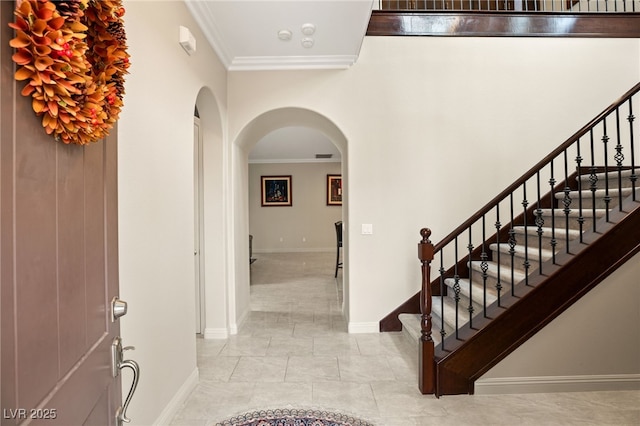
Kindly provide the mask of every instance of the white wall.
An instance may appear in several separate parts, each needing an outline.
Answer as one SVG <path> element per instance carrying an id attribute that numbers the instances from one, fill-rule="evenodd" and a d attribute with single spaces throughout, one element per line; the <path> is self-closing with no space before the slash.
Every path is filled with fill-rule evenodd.
<path id="1" fill-rule="evenodd" d="M 415 252 L 420 228 L 427 226 L 433 230 L 432 240 L 436 242 L 509 183 L 558 145 L 639 80 L 638 40 L 499 38 L 436 38 L 366 37 L 358 63 L 345 71 L 265 72 L 232 72 L 229 76 L 229 133 L 231 142 L 256 117 L 275 108 L 298 107 L 315 111 L 333 121 L 346 137 L 349 154 L 346 190 L 350 196 L 346 212 L 349 218 L 346 274 L 350 283 L 349 326 L 352 331 L 376 331 L 379 320 L 419 289 L 419 267 Z M 360 235 L 360 226 L 365 223 L 373 224 L 374 235 Z M 244 282 L 236 281 L 236 286 L 247 286 Z"/>
<path id="2" fill-rule="evenodd" d="M 208 46 L 183 2 L 125 1 L 125 22 L 132 66 L 126 80 L 126 93 L 119 125 L 119 213 L 120 277 L 121 298 L 129 303 L 129 314 L 121 319 L 124 345 L 134 345 L 137 349 L 125 355 L 139 362 L 141 369 L 140 383 L 127 414 L 136 426 L 168 422 L 181 400 L 197 381 L 195 346 L 194 279 L 193 120 L 194 108 L 201 88 L 206 85 L 211 93 L 209 103 L 219 103 L 199 108 L 222 116 L 210 118 L 225 123 L 226 72 Z M 179 25 L 187 26 L 196 37 L 198 52 L 189 57 L 178 44 Z M 124 373 L 125 396 L 131 378 Z M 218 127 L 219 141 L 223 138 Z"/>

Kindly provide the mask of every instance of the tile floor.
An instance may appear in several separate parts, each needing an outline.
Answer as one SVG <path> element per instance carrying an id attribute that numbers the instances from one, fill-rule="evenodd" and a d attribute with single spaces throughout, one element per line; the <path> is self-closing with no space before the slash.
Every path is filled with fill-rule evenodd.
<path id="1" fill-rule="evenodd" d="M 209 426 L 245 411 L 280 408 L 318 408 L 338 411 L 365 419 L 379 426 L 436 425 L 640 425 L 640 391 L 596 392 L 481 396 L 448 396 L 440 398 L 420 395 L 416 384 L 417 354 L 401 333 L 363 334 L 348 334 L 346 324 L 341 314 L 341 270 L 337 280 L 333 278 L 335 253 L 279 253 L 254 255 L 258 260 L 252 265 L 251 312 L 238 334 L 224 340 L 197 340 L 200 383 L 172 422 L 173 426 Z"/>

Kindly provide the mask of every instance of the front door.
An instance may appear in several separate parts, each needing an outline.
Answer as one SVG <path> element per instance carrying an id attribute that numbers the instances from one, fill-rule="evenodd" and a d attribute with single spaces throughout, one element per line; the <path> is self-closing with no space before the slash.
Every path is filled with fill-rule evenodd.
<path id="1" fill-rule="evenodd" d="M 119 333 L 119 320 L 112 321 L 111 300 L 118 295 L 116 138 L 117 130 L 113 129 L 109 138 L 87 146 L 65 145 L 48 136 L 31 108 L 31 99 L 20 94 L 24 82 L 14 82 L 15 67 L 11 59 L 13 52 L 8 43 L 14 32 L 6 24 L 13 20 L 13 2 L 0 1 L 0 207 L 0 245 L 1 425 L 28 424 L 65 425 L 113 425 L 121 402 L 120 382 L 112 370 L 112 344 Z"/>

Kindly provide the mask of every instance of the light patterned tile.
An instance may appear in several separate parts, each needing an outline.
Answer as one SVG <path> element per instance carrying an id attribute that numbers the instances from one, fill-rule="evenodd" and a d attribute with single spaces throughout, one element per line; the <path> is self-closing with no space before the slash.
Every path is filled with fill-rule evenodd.
<path id="1" fill-rule="evenodd" d="M 343 381 L 363 383 L 369 383 L 375 381 L 395 380 L 395 377 L 388 362 L 386 357 L 382 356 L 340 356 L 338 360 L 340 375 L 340 379 Z"/>
<path id="2" fill-rule="evenodd" d="M 287 357 L 241 357 L 237 365 L 229 379 L 230 382 L 283 382 L 287 364 Z"/>
<path id="3" fill-rule="evenodd" d="M 336 357 L 304 356 L 290 356 L 285 379 L 286 382 L 310 382 L 320 380 L 339 380 L 338 362 Z"/>
<path id="4" fill-rule="evenodd" d="M 265 355 L 271 339 L 267 337 L 261 337 L 240 335 L 238 336 L 233 336 L 228 339 L 227 344 L 220 352 L 220 356 L 263 356 Z"/>
<path id="5" fill-rule="evenodd" d="M 289 356 L 293 355 L 302 356 L 309 356 L 313 354 L 313 338 L 307 337 L 272 337 L 266 354 L 268 356 L 282 356 L 284 355 Z"/>
<path id="6" fill-rule="evenodd" d="M 237 335 L 224 340 L 196 340 L 200 383 L 171 422 L 172 426 L 208 426 L 244 412 L 272 408 L 316 408 L 336 410 L 371 421 L 378 426 L 454 426 L 475 425 L 563 426 L 640 425 L 640 391 L 626 391 L 509 395 L 461 395 L 438 398 L 420 394 L 417 387 L 417 349 L 400 333 L 384 333 L 348 335 L 346 322 L 342 316 L 342 271 L 336 281 L 333 277 L 335 253 L 284 253 L 262 254 L 252 266 L 251 311 Z"/>
<path id="7" fill-rule="evenodd" d="M 233 357 L 217 356 L 219 357 L 207 358 L 207 362 L 199 362 L 198 368 L 200 380 L 204 382 L 210 381 L 215 382 L 228 382 L 240 359 L 240 357 Z"/>
<path id="8" fill-rule="evenodd" d="M 369 384 L 337 381 L 318 381 L 313 383 L 313 403 L 318 406 L 328 409 L 335 409 L 345 413 L 363 417 L 375 417 L 379 415 L 377 405 L 373 393 Z"/>
<path id="9" fill-rule="evenodd" d="M 313 337 L 313 354 L 317 356 L 333 356 L 354 355 L 358 355 L 360 354 L 356 338 L 353 336 L 338 334 L 340 335 L 333 335 L 322 337 Z"/>
<path id="10" fill-rule="evenodd" d="M 267 409 L 292 407 L 290 408 L 301 407 L 307 407 L 311 405 L 312 401 L 312 383 L 292 382 L 290 383 L 257 383 L 250 404 L 256 407 L 261 407 Z"/>

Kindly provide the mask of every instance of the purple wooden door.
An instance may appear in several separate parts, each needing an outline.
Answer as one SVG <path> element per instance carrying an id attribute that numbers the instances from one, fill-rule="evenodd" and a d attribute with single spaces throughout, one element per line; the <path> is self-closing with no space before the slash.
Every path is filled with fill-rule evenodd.
<path id="1" fill-rule="evenodd" d="M 13 2 L 0 1 L 0 62 L 1 66 L 0 111 L 0 241 L 1 401 L 1 424 L 115 425 L 115 412 L 121 404 L 119 379 L 112 375 L 112 343 L 119 334 L 119 321 L 111 321 L 111 301 L 118 293 L 117 220 L 116 129 L 107 140 L 85 147 L 64 145 L 46 134 L 31 108 L 31 100 L 20 95 L 23 83 L 14 81 L 13 51 L 8 44 L 14 33 L 6 24 L 13 20 Z"/>

